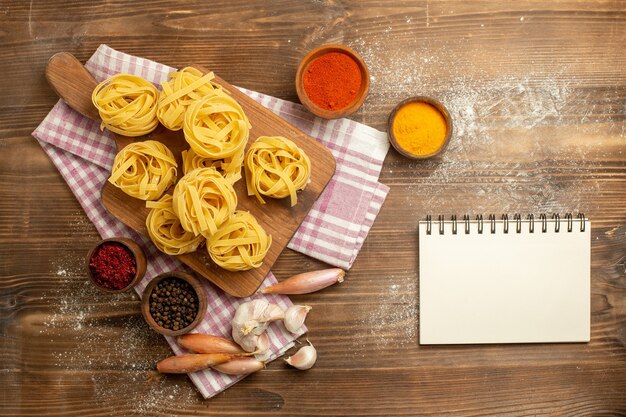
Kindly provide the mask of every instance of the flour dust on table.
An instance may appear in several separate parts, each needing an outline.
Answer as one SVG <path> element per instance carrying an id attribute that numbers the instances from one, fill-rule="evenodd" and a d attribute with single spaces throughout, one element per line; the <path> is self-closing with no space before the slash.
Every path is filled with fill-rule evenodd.
<path id="1" fill-rule="evenodd" d="M 101 299 L 102 293 L 84 278 L 84 257 L 69 255 L 51 264 L 51 270 L 60 280 L 56 290 L 42 294 L 42 300 L 55 300 L 39 331 L 40 336 L 48 338 L 63 348 L 50 352 L 52 366 L 66 371 L 89 372 L 95 399 L 102 408 L 122 401 L 128 412 L 142 414 L 159 411 L 174 404 L 182 410 L 196 403 L 198 395 L 178 381 L 168 381 L 164 379 L 150 379 L 156 360 L 169 352 L 166 346 L 156 353 L 153 347 L 161 344 L 161 337 L 151 330 L 137 314 L 138 297 L 133 293 L 108 295 L 102 302 L 93 301 Z M 88 346 L 101 346 L 105 344 L 113 347 L 105 352 L 93 350 Z M 103 319 L 112 308 L 117 311 L 117 316 Z M 138 392 L 132 398 L 127 396 L 128 392 Z M 108 369 L 122 370 L 111 374 Z"/>
<path id="2" fill-rule="evenodd" d="M 580 104 L 592 95 L 569 72 L 567 66 L 561 67 L 556 73 L 528 72 L 521 76 L 496 74 L 488 80 L 476 70 L 476 77 L 464 66 L 450 60 L 451 41 L 442 41 L 435 49 L 432 44 L 416 45 L 413 51 L 391 51 L 387 48 L 389 35 L 381 34 L 378 40 L 366 42 L 358 39 L 350 43 L 370 65 L 371 79 L 370 100 L 363 105 L 371 111 L 376 102 L 394 102 L 389 97 L 401 100 L 417 93 L 437 97 L 451 113 L 455 131 L 442 159 L 406 163 L 418 180 L 404 191 L 407 206 L 443 207 L 450 203 L 450 187 L 466 187 L 466 183 L 473 183 L 478 199 L 471 202 L 472 206 L 461 207 L 471 203 L 463 195 L 455 202 L 461 210 L 484 212 L 532 212 L 540 209 L 551 212 L 567 212 L 577 209 L 586 213 L 595 209 L 597 203 L 588 196 L 599 187 L 599 180 L 578 175 L 569 183 L 558 183 L 552 178 L 560 173 L 592 174 L 595 168 L 586 162 L 598 150 L 585 138 L 601 132 L 617 132 L 622 126 L 614 122 L 622 109 L 608 109 L 615 117 L 599 118 L 589 111 L 580 112 Z M 619 94 L 609 88 L 608 95 Z"/>
<path id="3" fill-rule="evenodd" d="M 385 294 L 381 295 L 367 312 L 362 320 L 362 324 L 369 329 L 368 337 L 374 344 L 377 350 L 382 350 L 390 346 L 415 346 L 417 342 L 418 314 L 417 302 L 414 284 L 417 280 L 413 277 L 406 284 L 396 279 L 394 274 L 383 278 L 389 283 Z"/>

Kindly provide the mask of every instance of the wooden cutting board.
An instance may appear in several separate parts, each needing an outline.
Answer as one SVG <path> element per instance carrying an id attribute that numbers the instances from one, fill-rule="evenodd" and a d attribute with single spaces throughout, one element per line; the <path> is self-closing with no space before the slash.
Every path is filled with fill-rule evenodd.
<path id="1" fill-rule="evenodd" d="M 256 102 L 216 75 L 216 81 L 229 91 L 240 104 L 248 117 L 252 126 L 247 147 L 259 136 L 283 136 L 295 142 L 311 159 L 311 180 L 306 189 L 298 193 L 298 204 L 291 208 L 289 198 L 278 200 L 267 198 L 265 204 L 258 203 L 256 197 L 247 195 L 244 177 L 235 184 L 238 200 L 237 210 L 246 210 L 255 216 L 264 229 L 272 236 L 272 244 L 261 267 L 244 272 L 232 272 L 221 269 L 213 263 L 204 246 L 193 253 L 177 256 L 178 259 L 228 293 L 238 297 L 249 296 L 256 291 L 287 244 L 335 172 L 335 159 L 328 149 L 272 112 Z M 95 80 L 71 54 L 61 53 L 51 58 L 46 69 L 46 76 L 53 88 L 71 107 L 92 118 L 97 114 L 90 100 L 91 92 L 95 86 Z M 115 217 L 141 234 L 148 235 L 145 223 L 149 210 L 144 207 L 146 202 L 129 196 L 107 181 L 102 190 L 102 201 L 106 209 Z M 114 135 L 119 150 L 133 141 L 158 140 L 164 143 L 174 154 L 179 164 L 178 173 L 182 175 L 181 151 L 189 148 L 181 131 L 170 131 L 161 126 L 146 137 L 134 138 Z M 204 67 L 194 66 L 204 73 L 208 72 Z M 87 80 L 82 72 L 86 73 L 92 80 Z"/>

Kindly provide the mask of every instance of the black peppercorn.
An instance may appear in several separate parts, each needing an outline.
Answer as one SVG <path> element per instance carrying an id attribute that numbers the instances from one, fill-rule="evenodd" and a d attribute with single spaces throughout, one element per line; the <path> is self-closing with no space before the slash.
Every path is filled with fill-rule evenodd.
<path id="1" fill-rule="evenodd" d="M 198 298 L 196 293 L 192 286 L 187 282 L 175 277 L 165 279 L 155 286 L 150 296 L 151 301 L 150 306 L 150 313 L 153 318 L 157 319 L 157 324 L 163 328 L 176 331 L 188 327 L 193 321 L 198 313 Z"/>

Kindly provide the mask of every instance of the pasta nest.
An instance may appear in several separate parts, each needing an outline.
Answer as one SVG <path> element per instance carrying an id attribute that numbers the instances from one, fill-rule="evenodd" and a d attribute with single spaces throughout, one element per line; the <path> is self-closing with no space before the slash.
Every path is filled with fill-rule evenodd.
<path id="1" fill-rule="evenodd" d="M 272 239 L 259 224 L 253 215 L 246 211 L 236 211 L 207 241 L 207 250 L 212 260 L 222 268 L 231 271 L 243 271 L 260 267 L 272 243 Z"/>
<path id="2" fill-rule="evenodd" d="M 160 122 L 167 128 L 171 130 L 179 130 L 183 128 L 184 116 L 186 110 L 191 103 L 205 96 L 210 95 L 225 94 L 226 92 L 221 86 L 213 81 L 215 77 L 213 71 L 203 76 L 202 72 L 192 67 L 186 67 L 179 71 L 170 73 L 169 80 L 162 83 L 162 89 L 158 97 L 158 106 L 157 115 Z"/>
<path id="3" fill-rule="evenodd" d="M 130 196 L 143 200 L 155 200 L 161 197 L 166 190 L 177 180 L 177 164 L 171 151 L 164 145 L 158 141 L 150 140 L 148 141 L 131 143 L 122 149 L 115 157 L 109 182 L 117 187 Z"/>
<path id="4" fill-rule="evenodd" d="M 203 236 L 196 236 L 191 232 L 184 230 L 181 225 L 180 221 L 173 210 L 172 203 L 172 195 L 166 194 L 158 201 L 147 202 L 146 207 L 151 209 L 146 220 L 146 226 L 150 237 L 152 241 L 159 250 L 170 255 L 180 255 L 195 251 L 204 240 Z"/>
<path id="5" fill-rule="evenodd" d="M 237 203 L 237 196 L 231 183 L 225 179 L 215 168 L 199 168 L 188 173 L 179 180 L 173 192 L 173 210 L 178 217 L 184 230 L 191 232 L 195 235 L 202 235 L 207 238 L 214 234 L 221 225 L 234 213 Z"/>
<path id="6" fill-rule="evenodd" d="M 213 167 L 224 176 L 224 178 L 233 184 L 242 178 L 241 171 L 242 163 L 243 165 L 244 152 L 242 151 L 230 157 L 222 159 L 213 159 L 204 157 L 197 154 L 191 149 L 182 152 L 183 168 L 183 173 L 185 174 L 195 169 Z"/>
<path id="7" fill-rule="evenodd" d="M 251 126 L 242 108 L 232 97 L 224 95 L 214 95 L 204 97 L 191 104 L 186 111 L 183 130 L 185 138 L 197 155 L 213 159 L 223 159 L 237 154 L 243 151 L 247 142 Z"/>
<path id="8" fill-rule="evenodd" d="M 255 195 L 261 203 L 266 203 L 262 196 L 279 199 L 290 196 L 292 207 L 297 203 L 297 190 L 304 190 L 310 179 L 311 164 L 308 156 L 292 141 L 283 137 L 274 137 L 260 136 L 250 147 L 245 158 L 245 164 L 246 182 L 248 195 Z"/>
<path id="9" fill-rule="evenodd" d="M 92 92 L 92 101 L 102 120 L 100 127 L 103 131 L 105 127 L 111 131 L 125 136 L 134 137 L 140 136 L 150 133 L 158 126 L 157 111 L 157 102 L 158 90 L 149 82 L 137 76 L 126 74 L 119 74 L 111 77 L 99 84 Z"/>

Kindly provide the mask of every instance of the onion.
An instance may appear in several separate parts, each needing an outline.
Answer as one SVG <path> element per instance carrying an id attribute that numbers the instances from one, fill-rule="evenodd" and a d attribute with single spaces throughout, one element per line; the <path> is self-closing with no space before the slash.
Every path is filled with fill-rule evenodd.
<path id="1" fill-rule="evenodd" d="M 229 353 L 233 354 L 244 353 L 244 350 L 234 342 L 221 337 L 205 334 L 187 334 L 180 336 L 177 340 L 178 344 L 188 350 L 199 353 Z"/>
<path id="2" fill-rule="evenodd" d="M 345 271 L 338 268 L 328 269 L 313 271 L 295 275 L 272 286 L 261 289 L 260 292 L 264 294 L 284 294 L 288 295 L 305 294 L 315 292 L 334 284 L 343 282 L 345 275 Z"/>
<path id="3" fill-rule="evenodd" d="M 244 357 L 240 358 L 236 358 L 225 363 L 219 364 L 212 367 L 214 369 L 220 372 L 231 375 L 246 375 L 255 372 L 264 368 L 265 367 L 265 363 L 261 361 L 254 358 L 248 357 Z"/>
<path id="4" fill-rule="evenodd" d="M 168 373 L 181 374 L 195 372 L 216 365 L 226 362 L 237 357 L 236 355 L 220 353 L 213 353 L 209 354 L 185 354 L 169 357 L 157 363 L 157 370 L 162 373 Z"/>

